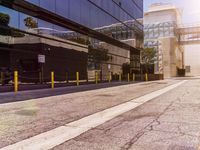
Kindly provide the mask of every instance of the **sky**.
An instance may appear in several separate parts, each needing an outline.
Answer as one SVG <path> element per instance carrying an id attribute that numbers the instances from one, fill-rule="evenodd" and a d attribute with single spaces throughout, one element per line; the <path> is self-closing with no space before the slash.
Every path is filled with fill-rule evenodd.
<path id="1" fill-rule="evenodd" d="M 182 20 L 184 24 L 195 24 L 200 23 L 200 0 L 144 0 L 144 11 L 147 11 L 148 7 L 153 3 L 169 3 L 173 4 L 177 7 L 182 11 Z"/>

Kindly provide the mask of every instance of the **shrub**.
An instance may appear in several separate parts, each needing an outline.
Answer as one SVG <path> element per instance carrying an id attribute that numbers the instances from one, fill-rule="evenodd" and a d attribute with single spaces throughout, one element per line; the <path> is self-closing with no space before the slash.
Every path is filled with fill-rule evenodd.
<path id="1" fill-rule="evenodd" d="M 10 16 L 8 14 L 0 13 L 0 25 L 4 26 L 8 26 L 8 25 L 10 21 Z"/>

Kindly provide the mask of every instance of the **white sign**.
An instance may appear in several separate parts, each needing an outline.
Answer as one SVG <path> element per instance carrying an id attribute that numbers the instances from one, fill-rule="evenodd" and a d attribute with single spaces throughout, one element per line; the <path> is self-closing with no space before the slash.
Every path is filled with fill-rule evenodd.
<path id="1" fill-rule="evenodd" d="M 40 55 L 39 53 L 38 58 L 38 62 L 41 63 L 45 63 L 45 55 Z"/>

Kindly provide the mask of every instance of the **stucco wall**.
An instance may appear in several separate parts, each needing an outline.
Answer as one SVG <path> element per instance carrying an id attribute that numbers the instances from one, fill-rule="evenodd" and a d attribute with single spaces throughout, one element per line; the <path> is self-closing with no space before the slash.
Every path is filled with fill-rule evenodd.
<path id="1" fill-rule="evenodd" d="M 186 45 L 185 52 L 185 66 L 190 66 L 190 72 L 186 73 L 186 75 L 191 76 L 193 76 L 200 75 L 200 52 L 199 45 L 188 45 L 187 47 Z"/>
<path id="2" fill-rule="evenodd" d="M 162 52 L 163 58 L 163 67 L 164 77 L 167 78 L 173 77 L 177 76 L 177 68 L 182 68 L 182 51 L 183 50 L 179 49 L 177 41 L 175 37 L 168 37 L 164 38 L 160 38 Z"/>
<path id="3" fill-rule="evenodd" d="M 146 13 L 145 16 L 144 24 L 153 24 L 151 23 L 155 24 L 153 23 L 168 22 L 175 21 L 177 20 L 176 16 L 176 12 L 175 11 L 171 11 L 167 10 L 166 11 L 162 11 L 156 12 Z"/>

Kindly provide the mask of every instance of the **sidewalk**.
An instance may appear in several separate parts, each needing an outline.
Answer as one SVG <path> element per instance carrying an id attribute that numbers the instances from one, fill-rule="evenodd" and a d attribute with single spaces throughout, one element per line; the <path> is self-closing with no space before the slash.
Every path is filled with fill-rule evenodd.
<path id="1" fill-rule="evenodd" d="M 0 104 L 5 103 L 13 102 L 18 101 L 22 101 L 26 100 L 39 98 L 52 96 L 59 95 L 67 94 L 72 93 L 84 91 L 93 90 L 104 88 L 107 88 L 117 86 L 125 85 L 130 84 L 134 84 L 139 82 L 110 82 L 112 83 L 107 83 L 91 84 L 76 86 L 56 87 L 58 88 L 52 89 L 47 86 L 46 89 L 44 86 L 43 89 L 32 90 L 22 91 L 16 92 L 18 93 L 10 92 L 0 93 Z"/>
<path id="2" fill-rule="evenodd" d="M 34 90 L 45 89 L 50 89 L 51 87 L 51 83 L 40 84 L 36 84 L 32 83 L 31 84 L 27 83 L 27 84 L 25 83 L 23 84 L 19 84 L 19 89 L 17 90 L 22 91 Z M 12 84 L 2 86 L 0 83 L 0 93 L 7 92 L 13 92 L 14 90 L 14 85 Z M 68 82 L 70 83 L 62 82 L 57 82 L 59 83 L 55 83 L 55 88 L 64 87 L 72 86 L 76 86 L 76 82 Z M 80 85 L 88 85 L 95 84 L 95 82 L 81 82 L 80 80 Z M 100 82 L 103 83 L 109 83 L 107 82 Z M 118 81 L 113 81 L 116 82 Z"/>

